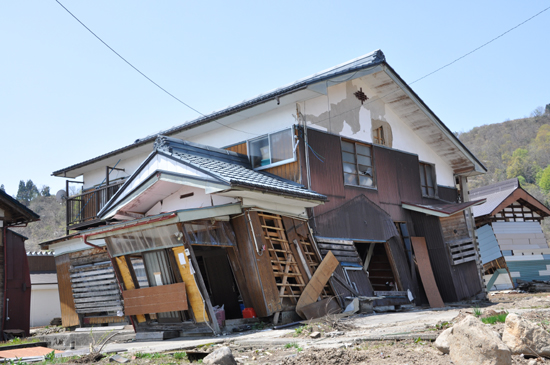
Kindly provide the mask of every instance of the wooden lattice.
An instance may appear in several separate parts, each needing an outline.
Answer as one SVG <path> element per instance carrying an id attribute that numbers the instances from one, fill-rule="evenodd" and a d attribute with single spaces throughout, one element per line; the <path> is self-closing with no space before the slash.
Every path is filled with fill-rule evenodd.
<path id="1" fill-rule="evenodd" d="M 305 286 L 303 278 L 286 236 L 282 220 L 279 215 L 264 213 L 259 213 L 260 222 L 267 245 L 266 249 L 270 256 L 272 267 L 276 282 L 276 284 L 279 288 L 279 296 L 283 301 L 283 298 L 289 298 L 294 304 L 298 300 Z"/>

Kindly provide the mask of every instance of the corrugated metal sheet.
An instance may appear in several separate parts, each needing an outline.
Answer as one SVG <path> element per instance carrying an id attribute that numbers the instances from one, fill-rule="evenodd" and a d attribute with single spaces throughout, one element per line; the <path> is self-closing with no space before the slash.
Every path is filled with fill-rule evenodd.
<path id="1" fill-rule="evenodd" d="M 476 230 L 482 262 L 484 264 L 503 256 L 493 231 L 491 225 L 485 225 Z"/>
<path id="2" fill-rule="evenodd" d="M 494 234 L 515 234 L 530 233 L 537 234 L 535 233 L 543 234 L 542 230 L 541 225 L 537 222 L 496 222 L 492 223 Z"/>

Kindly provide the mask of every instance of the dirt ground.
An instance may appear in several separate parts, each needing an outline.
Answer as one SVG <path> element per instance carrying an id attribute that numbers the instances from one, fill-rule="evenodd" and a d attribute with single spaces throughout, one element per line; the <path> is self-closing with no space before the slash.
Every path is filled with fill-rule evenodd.
<path id="1" fill-rule="evenodd" d="M 512 311 L 537 324 L 545 329 L 550 331 L 550 293 L 531 294 L 513 293 L 489 295 L 488 301 L 455 304 L 447 310 L 432 313 L 453 313 L 454 318 L 443 321 L 403 321 L 399 324 L 389 323 L 376 324 L 377 317 L 362 315 L 336 321 L 328 321 L 300 326 L 279 339 L 278 344 L 271 346 L 240 345 L 238 340 L 229 339 L 224 343 L 212 344 L 185 351 L 166 353 L 157 353 L 119 354 L 131 360 L 128 364 L 169 364 L 198 363 L 196 353 L 204 352 L 208 353 L 221 346 L 229 346 L 239 364 L 271 364 L 292 365 L 313 364 L 318 365 L 339 364 L 426 364 L 435 365 L 452 363 L 449 355 L 445 355 L 435 348 L 432 341 L 426 338 L 436 338 L 440 332 L 456 323 L 469 314 L 482 313 L 482 317 L 496 312 Z M 395 334 L 395 331 L 405 331 L 400 333 L 409 337 L 403 340 L 366 340 L 370 334 Z M 528 364 L 531 360 L 518 355 L 512 355 L 512 364 Z M 497 323 L 491 327 L 502 335 L 504 323 Z M 104 364 L 111 363 L 108 356 L 92 363 Z M 312 332 L 320 332 L 316 339 L 311 338 Z M 536 363 L 550 362 L 541 359 Z M 407 318 L 407 311 L 400 314 Z M 411 316 L 419 310 L 410 312 Z M 428 315 L 435 318 L 435 314 Z"/>

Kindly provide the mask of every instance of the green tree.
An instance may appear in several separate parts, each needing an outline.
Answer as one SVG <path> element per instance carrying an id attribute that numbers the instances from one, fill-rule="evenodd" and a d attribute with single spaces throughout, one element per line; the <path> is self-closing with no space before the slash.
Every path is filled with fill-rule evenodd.
<path id="1" fill-rule="evenodd" d="M 522 176 L 524 177 L 527 183 L 535 183 L 537 174 L 540 168 L 532 159 L 527 149 L 521 148 L 517 148 L 513 153 L 508 163 L 508 166 L 506 170 L 507 178 L 512 178 Z"/>
<path id="2" fill-rule="evenodd" d="M 19 184 L 19 188 L 16 197 L 17 201 L 18 200 L 25 205 L 28 206 L 29 204 L 35 197 L 40 196 L 38 189 L 34 183 L 30 179 L 25 183 L 22 179 Z"/>
<path id="3" fill-rule="evenodd" d="M 543 171 L 538 182 L 538 186 L 546 193 L 550 193 L 550 165 L 548 165 Z"/>
<path id="4" fill-rule="evenodd" d="M 40 195 L 44 197 L 48 197 L 51 196 L 50 189 L 50 187 L 45 185 L 41 188 Z"/>

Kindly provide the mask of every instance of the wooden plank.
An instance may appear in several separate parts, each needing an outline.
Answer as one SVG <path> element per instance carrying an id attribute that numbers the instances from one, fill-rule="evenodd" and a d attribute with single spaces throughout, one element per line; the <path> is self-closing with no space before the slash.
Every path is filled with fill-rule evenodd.
<path id="1" fill-rule="evenodd" d="M 78 309 L 93 307 L 104 306 L 102 307 L 118 306 L 123 304 L 118 300 L 113 300 L 111 301 L 105 302 L 101 302 L 81 303 L 75 303 L 75 307 Z"/>
<path id="2" fill-rule="evenodd" d="M 99 286 L 94 287 L 94 291 L 98 291 L 118 289 L 118 284 L 114 283 L 114 284 Z M 89 291 L 89 288 L 87 287 L 81 287 L 77 288 L 74 288 L 72 289 L 73 293 L 85 293 Z"/>
<path id="3" fill-rule="evenodd" d="M 128 262 L 124 256 L 120 257 L 115 257 L 116 266 L 117 265 L 122 278 L 125 290 L 132 290 L 136 289 L 136 284 L 133 279 L 128 265 Z M 140 314 L 135 317 L 139 323 L 145 322 L 146 319 L 145 316 Z"/>
<path id="4" fill-rule="evenodd" d="M 98 296 L 89 297 L 77 299 L 74 299 L 75 303 L 76 307 L 77 306 L 82 303 L 94 302 L 109 301 L 116 301 L 120 299 L 120 298 L 117 292 L 116 294 L 112 295 Z"/>
<path id="5" fill-rule="evenodd" d="M 82 278 L 90 276 L 100 275 L 101 274 L 110 273 L 114 272 L 114 270 L 111 266 L 110 268 L 105 268 L 101 269 L 99 268 L 96 270 L 79 271 L 75 271 L 71 274 L 71 278 Z"/>
<path id="6" fill-rule="evenodd" d="M 307 286 L 305 288 L 300 297 L 296 306 L 296 312 L 303 317 L 300 308 L 310 304 L 316 302 L 328 281 L 339 263 L 335 256 L 329 251 L 315 272 Z"/>
<path id="7" fill-rule="evenodd" d="M 428 298 L 429 303 L 432 308 L 441 308 L 445 306 L 439 292 L 433 273 L 425 240 L 425 237 L 411 237 L 411 241 L 413 246 L 415 257 L 418 263 L 418 267 L 425 292 Z"/>
<path id="8" fill-rule="evenodd" d="M 95 281 L 97 282 L 88 282 L 73 284 L 73 288 L 80 288 L 84 287 L 89 288 L 103 285 L 110 284 L 115 284 L 117 283 L 116 279 L 112 278 L 114 279 Z"/>
<path id="9" fill-rule="evenodd" d="M 185 287 L 185 283 L 177 283 L 175 284 L 165 285 L 139 289 L 127 290 L 123 292 L 125 311 L 126 315 L 140 315 L 151 313 L 158 313 L 174 311 L 180 311 L 188 309 L 186 292 Z"/>
<path id="10" fill-rule="evenodd" d="M 81 314 L 89 313 L 110 312 L 121 311 L 124 309 L 122 305 L 109 307 L 99 305 L 101 306 L 86 308 L 80 308 L 76 310 L 76 313 Z"/>
<path id="11" fill-rule="evenodd" d="M 100 265 L 94 265 L 83 267 L 78 267 L 72 268 L 68 271 L 71 273 L 81 273 L 89 271 L 93 271 L 106 268 L 111 268 L 112 266 L 110 262 L 109 263 L 105 263 Z"/>
<path id="12" fill-rule="evenodd" d="M 76 301 L 76 298 L 80 298 L 93 297 L 98 295 L 102 295 L 119 294 L 119 290 L 113 289 L 114 290 L 97 291 L 93 292 L 73 293 L 73 297 L 75 298 Z"/>
<path id="13" fill-rule="evenodd" d="M 196 282 L 190 270 L 189 259 L 185 253 L 185 247 L 181 246 L 179 247 L 171 248 L 178 264 L 178 268 L 186 289 L 188 300 L 192 310 L 196 323 L 206 322 L 207 320 L 205 305 Z M 184 255 L 185 265 L 184 265 L 179 258 L 180 254 Z"/>
<path id="14" fill-rule="evenodd" d="M 100 280 L 113 278 L 115 277 L 114 272 L 113 270 L 111 273 L 101 275 L 93 276 L 88 276 L 80 278 L 81 277 L 72 277 L 71 280 L 73 283 L 88 282 L 94 282 Z"/>
<path id="15" fill-rule="evenodd" d="M 321 254 L 324 255 L 325 255 L 330 251 L 336 256 L 351 257 L 357 257 L 358 255 L 356 251 L 348 251 L 332 250 L 321 250 Z"/>
<path id="16" fill-rule="evenodd" d="M 70 264 L 70 259 L 68 254 L 66 254 L 55 257 L 58 282 L 60 305 L 62 321 L 63 327 L 79 326 L 80 322 L 76 310 L 72 291 L 69 272 Z"/>
<path id="17" fill-rule="evenodd" d="M 323 250 L 339 250 L 352 251 L 356 251 L 355 247 L 350 245 L 338 244 L 334 244 L 318 243 L 318 247 Z"/>

